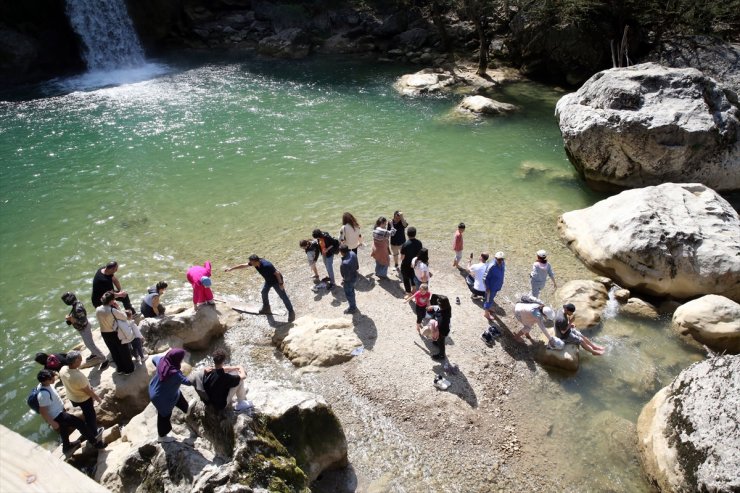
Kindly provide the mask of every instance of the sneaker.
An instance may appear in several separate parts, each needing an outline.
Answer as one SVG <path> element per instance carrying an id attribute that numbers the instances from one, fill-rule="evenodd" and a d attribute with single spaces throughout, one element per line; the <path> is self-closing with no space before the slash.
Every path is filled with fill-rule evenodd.
<path id="1" fill-rule="evenodd" d="M 98 368 L 98 371 L 102 372 L 103 371 L 108 368 L 109 364 L 109 362 L 107 359 L 103 361 Z"/>
<path id="2" fill-rule="evenodd" d="M 353 314 L 357 312 L 358 311 L 357 308 L 348 308 L 343 311 L 344 314 Z"/>
<path id="3" fill-rule="evenodd" d="M 296 317 L 295 312 L 291 311 L 288 315 L 288 322 L 292 322 L 294 321 Z"/>
<path id="4" fill-rule="evenodd" d="M 432 359 L 439 361 L 443 360 L 447 357 L 443 354 L 439 353 L 431 356 Z"/>
<path id="5" fill-rule="evenodd" d="M 158 437 L 158 442 L 161 443 L 169 443 L 175 441 L 175 438 L 171 436 L 167 435 L 163 436 Z"/>
<path id="6" fill-rule="evenodd" d="M 258 312 L 258 314 L 263 315 L 272 315 L 272 313 L 270 307 L 262 307 Z"/>
<path id="7" fill-rule="evenodd" d="M 96 436 L 96 440 L 99 441 L 100 441 L 105 429 L 104 427 L 100 427 L 97 429 Z"/>
<path id="8" fill-rule="evenodd" d="M 252 402 L 247 400 L 243 400 L 234 405 L 234 411 L 239 412 L 243 412 L 249 410 L 254 407 Z"/>

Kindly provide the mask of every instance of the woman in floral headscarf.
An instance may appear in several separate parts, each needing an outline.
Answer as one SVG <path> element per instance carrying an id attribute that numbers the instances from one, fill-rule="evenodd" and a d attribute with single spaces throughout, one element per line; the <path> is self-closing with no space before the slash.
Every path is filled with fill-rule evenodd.
<path id="1" fill-rule="evenodd" d="M 180 348 L 172 348 L 162 357 L 154 357 L 152 361 L 156 368 L 156 372 L 149 383 L 149 396 L 158 413 L 157 424 L 158 437 L 159 442 L 172 442 L 175 438 L 168 435 L 172 428 L 170 420 L 173 409 L 177 407 L 185 414 L 188 410 L 188 402 L 180 392 L 179 385 L 194 385 L 180 370 L 181 364 L 186 352 Z"/>

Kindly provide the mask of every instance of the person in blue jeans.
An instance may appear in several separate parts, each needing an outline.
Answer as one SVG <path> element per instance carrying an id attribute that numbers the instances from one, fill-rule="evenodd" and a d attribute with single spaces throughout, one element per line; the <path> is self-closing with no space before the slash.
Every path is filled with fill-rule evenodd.
<path id="1" fill-rule="evenodd" d="M 257 254 L 252 254 L 249 258 L 247 263 L 234 266 L 225 269 L 226 272 L 247 267 L 253 267 L 261 274 L 265 281 L 261 291 L 262 301 L 262 306 L 259 313 L 268 315 L 272 314 L 268 295 L 270 289 L 275 289 L 278 295 L 283 302 L 288 312 L 288 322 L 293 322 L 295 319 L 295 312 L 285 290 L 284 279 L 281 273 L 268 260 L 260 258 Z"/>
<path id="2" fill-rule="evenodd" d="M 343 313 L 350 314 L 357 312 L 355 293 L 355 285 L 358 276 L 359 264 L 356 254 L 346 245 L 340 245 L 339 250 L 341 257 L 340 272 L 343 279 L 343 287 L 349 306 Z"/>
<path id="3" fill-rule="evenodd" d="M 340 242 L 328 233 L 324 232 L 317 228 L 312 231 L 312 236 L 318 242 L 327 272 L 327 274 L 330 280 L 327 286 L 327 290 L 333 288 L 336 283 L 334 274 L 333 265 L 334 255 L 338 250 Z"/>

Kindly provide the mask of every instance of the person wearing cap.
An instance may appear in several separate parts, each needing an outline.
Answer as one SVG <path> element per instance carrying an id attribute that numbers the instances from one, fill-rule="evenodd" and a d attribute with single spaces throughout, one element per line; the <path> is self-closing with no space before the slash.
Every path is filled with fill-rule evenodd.
<path id="1" fill-rule="evenodd" d="M 545 336 L 548 341 L 548 343 L 552 345 L 553 336 L 550 335 L 545 326 L 544 319 L 555 320 L 555 312 L 549 307 L 540 302 L 520 302 L 515 304 L 514 316 L 524 327 L 513 335 L 519 342 L 523 342 L 522 336 L 526 336 L 528 339 L 533 340 L 529 334 L 535 324 L 540 328 L 540 330 Z"/>
<path id="2" fill-rule="evenodd" d="M 92 331 L 92 327 L 88 319 L 86 310 L 83 303 L 77 299 L 74 293 L 70 292 L 66 292 L 61 297 L 62 301 L 67 305 L 71 307 L 69 314 L 65 318 L 67 325 L 71 325 L 78 331 L 85 346 L 90 350 L 91 354 L 86 360 L 86 363 L 91 363 L 94 359 L 101 363 L 101 371 L 105 369 L 108 365 L 106 358 L 102 351 L 98 348 L 94 341 Z"/>
<path id="3" fill-rule="evenodd" d="M 85 422 L 90 430 L 95 430 L 98 437 L 102 434 L 104 428 L 98 428 L 94 402 L 100 403 L 102 400 L 98 394 L 93 390 L 87 377 L 79 368 L 82 362 L 82 357 L 79 351 L 70 351 L 67 355 L 68 365 L 59 371 L 59 375 L 66 392 L 66 395 L 74 407 L 79 407 L 82 411 Z"/>
<path id="4" fill-rule="evenodd" d="M 455 253 L 452 266 L 459 268 L 459 263 L 462 258 L 464 248 L 463 243 L 463 235 L 466 227 L 464 223 L 460 222 L 458 226 L 457 230 L 454 235 L 453 240 L 452 248 Z"/>
<path id="5" fill-rule="evenodd" d="M 395 269 L 399 270 L 399 257 L 402 245 L 406 242 L 405 230 L 408 224 L 403 215 L 403 212 L 398 210 L 394 212 L 392 220 L 388 223 L 388 228 L 396 231 L 392 235 L 390 241 L 390 248 L 393 256 Z"/>
<path id="6" fill-rule="evenodd" d="M 545 286 L 548 277 L 552 279 L 555 289 L 557 289 L 557 285 L 552 267 L 547 260 L 547 252 L 543 250 L 536 251 L 537 261 L 533 263 L 532 270 L 530 274 L 531 292 L 532 296 L 538 297 L 540 292 Z"/>
<path id="7" fill-rule="evenodd" d="M 474 298 L 485 298 L 486 290 L 484 282 L 484 277 L 488 268 L 489 253 L 485 252 L 480 254 L 478 263 L 471 265 L 472 261 L 472 257 L 468 260 L 468 274 L 466 277 L 466 283 Z"/>
<path id="8" fill-rule="evenodd" d="M 572 303 L 565 303 L 562 309 L 558 310 L 555 319 L 555 335 L 566 344 L 573 344 L 583 348 L 594 355 L 604 355 L 605 348 L 594 343 L 574 327 L 573 318 L 576 308 Z"/>
<path id="9" fill-rule="evenodd" d="M 493 310 L 495 297 L 501 289 L 503 285 L 505 272 L 505 257 L 503 252 L 499 251 L 494 256 L 494 260 L 490 265 L 484 276 L 483 282 L 485 287 L 484 316 L 489 321 L 493 321 Z"/>
<path id="10" fill-rule="evenodd" d="M 105 266 L 98 268 L 92 282 L 92 294 L 91 299 L 93 306 L 97 308 L 102 305 L 101 297 L 106 293 L 110 291 L 115 292 L 115 298 L 121 300 L 125 309 L 130 310 L 135 316 L 136 312 L 132 305 L 127 292 L 122 290 L 120 282 L 115 275 L 119 267 L 117 261 L 111 261 Z"/>
<path id="11" fill-rule="evenodd" d="M 262 301 L 262 306 L 259 311 L 259 314 L 272 315 L 268 294 L 271 288 L 275 290 L 288 311 L 288 322 L 293 322 L 295 319 L 295 313 L 292 305 L 285 290 L 284 279 L 280 271 L 277 270 L 272 263 L 265 259 L 261 258 L 257 254 L 252 254 L 249 258 L 247 263 L 241 264 L 231 267 L 226 267 L 225 272 L 248 267 L 254 267 L 257 271 L 264 279 L 264 283 L 261 291 Z"/>
<path id="12" fill-rule="evenodd" d="M 196 265 L 189 268 L 186 275 L 187 279 L 190 283 L 193 289 L 193 303 L 196 310 L 204 304 L 215 304 L 213 300 L 213 293 L 211 289 L 212 284 L 211 277 L 211 263 L 207 260 L 203 266 Z"/>

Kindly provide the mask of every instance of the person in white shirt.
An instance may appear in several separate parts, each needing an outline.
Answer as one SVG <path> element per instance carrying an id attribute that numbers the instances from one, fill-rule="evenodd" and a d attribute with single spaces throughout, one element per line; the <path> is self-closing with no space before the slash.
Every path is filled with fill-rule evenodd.
<path id="1" fill-rule="evenodd" d="M 466 282 L 474 298 L 484 298 L 486 293 L 486 287 L 484 281 L 485 274 L 489 265 L 488 260 L 490 256 L 486 251 L 480 254 L 478 263 L 471 265 L 472 261 L 472 252 L 468 264 L 468 270 L 469 274 L 466 278 Z"/>

